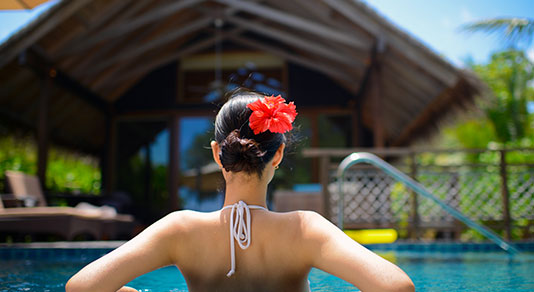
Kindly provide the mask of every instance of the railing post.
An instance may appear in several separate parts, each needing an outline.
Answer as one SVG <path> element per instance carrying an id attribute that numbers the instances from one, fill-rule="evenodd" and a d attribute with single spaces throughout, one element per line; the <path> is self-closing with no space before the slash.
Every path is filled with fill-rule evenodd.
<path id="1" fill-rule="evenodd" d="M 500 152 L 500 166 L 501 186 L 502 208 L 503 219 L 504 223 L 505 239 L 510 240 L 511 238 L 511 222 L 510 218 L 509 195 L 509 191 L 507 183 L 507 171 L 506 154 L 506 150 L 503 148 Z"/>
<path id="2" fill-rule="evenodd" d="M 451 175 L 450 188 L 447 193 L 448 202 L 450 206 L 460 211 L 460 200 L 461 202 L 460 193 L 460 178 L 458 172 L 453 172 Z M 462 225 L 460 221 L 453 217 L 450 219 L 454 220 L 454 225 L 452 233 L 454 240 L 459 240 L 462 230 Z"/>
<path id="3" fill-rule="evenodd" d="M 419 218 L 418 213 L 418 204 L 417 195 L 412 189 L 410 192 L 410 219 L 411 223 L 410 230 L 410 238 L 416 240 L 418 237 Z M 410 152 L 410 174 L 413 179 L 417 182 L 417 164 L 415 152 Z"/>
<path id="4" fill-rule="evenodd" d="M 39 110 L 36 128 L 37 148 L 37 173 L 42 189 L 46 191 L 46 178 L 48 162 L 49 148 L 50 122 L 49 124 L 50 118 L 49 109 L 50 95 L 52 88 L 52 79 L 55 75 L 53 69 L 51 69 L 49 75 L 47 75 L 42 78 L 39 99 Z M 45 199 L 49 200 L 48 196 L 45 191 Z M 39 202 L 40 205 L 47 203 Z"/>
<path id="5" fill-rule="evenodd" d="M 330 180 L 330 174 L 329 170 L 330 166 L 330 158 L 327 156 L 321 156 L 320 161 L 320 176 L 319 178 L 322 189 L 323 209 L 323 216 L 331 221 L 330 214 L 331 216 L 330 201 L 330 195 L 328 187 Z"/>

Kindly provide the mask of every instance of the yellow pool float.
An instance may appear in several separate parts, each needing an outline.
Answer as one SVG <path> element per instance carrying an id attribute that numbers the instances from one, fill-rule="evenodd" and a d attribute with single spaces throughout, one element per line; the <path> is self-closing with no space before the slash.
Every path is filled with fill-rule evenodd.
<path id="1" fill-rule="evenodd" d="M 398 237 L 398 232 L 394 229 L 364 229 L 360 230 L 343 230 L 347 235 L 356 241 L 361 244 L 373 244 L 388 243 L 392 243 L 396 241 Z"/>

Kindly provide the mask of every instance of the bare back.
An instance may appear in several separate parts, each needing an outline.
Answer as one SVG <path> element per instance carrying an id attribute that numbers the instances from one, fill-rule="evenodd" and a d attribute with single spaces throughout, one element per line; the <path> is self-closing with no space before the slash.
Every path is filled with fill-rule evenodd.
<path id="1" fill-rule="evenodd" d="M 323 270 L 351 283 L 363 291 L 414 291 L 413 283 L 402 270 L 352 240 L 326 219 L 315 212 L 303 211 L 284 213 L 271 212 L 264 210 L 251 210 L 251 243 L 247 250 L 241 250 L 237 245 L 235 250 L 236 268 L 235 273 L 230 277 L 226 276 L 230 268 L 230 252 L 229 209 L 210 213 L 202 213 L 190 211 L 180 211 L 171 213 L 150 226 L 134 238 L 108 254 L 89 264 L 70 279 L 66 286 L 66 291 L 131 291 L 131 289 L 123 290 L 122 286 L 139 276 L 164 266 L 175 265 L 180 269 L 186 280 L 190 291 L 308 291 L 307 275 L 312 267 Z"/>
<path id="2" fill-rule="evenodd" d="M 176 265 L 185 277 L 190 291 L 309 291 L 307 276 L 311 268 L 311 263 L 306 261 L 301 249 L 302 233 L 299 212 L 283 213 L 278 213 L 261 210 L 251 210 L 251 244 L 245 251 L 237 246 L 235 250 L 236 262 L 236 272 L 230 277 L 226 276 L 230 268 L 230 239 L 229 222 L 230 210 L 224 210 L 210 213 L 184 212 L 176 217 L 185 221 L 186 228 L 182 230 L 182 240 L 171 253 Z"/>

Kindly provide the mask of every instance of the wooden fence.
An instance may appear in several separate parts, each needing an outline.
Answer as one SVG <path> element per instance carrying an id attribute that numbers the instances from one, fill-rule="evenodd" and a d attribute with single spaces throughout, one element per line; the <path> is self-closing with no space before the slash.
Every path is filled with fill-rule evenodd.
<path id="1" fill-rule="evenodd" d="M 319 161 L 320 177 L 326 217 L 336 223 L 338 210 L 338 195 L 336 169 L 341 159 L 354 152 L 369 152 L 378 155 L 402 171 L 418 181 L 439 198 L 471 218 L 490 227 L 504 235 L 508 239 L 525 239 L 534 237 L 534 149 L 521 148 L 492 150 L 488 149 L 420 149 L 400 148 L 320 149 L 305 149 L 303 155 Z M 458 238 L 466 228 L 430 200 L 420 197 L 406 188 L 403 184 L 392 179 L 380 170 L 369 165 L 356 165 L 347 170 L 344 186 L 344 216 L 345 228 L 370 228 L 393 227 L 402 231 L 401 236 L 415 238 L 430 230 L 441 236 Z M 476 161 L 476 163 L 468 163 L 464 161 Z"/>

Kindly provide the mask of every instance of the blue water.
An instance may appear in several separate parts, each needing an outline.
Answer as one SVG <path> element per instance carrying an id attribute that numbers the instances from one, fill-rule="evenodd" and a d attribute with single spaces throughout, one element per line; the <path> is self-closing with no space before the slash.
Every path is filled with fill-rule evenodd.
<path id="1" fill-rule="evenodd" d="M 418 291 L 534 291 L 534 253 L 524 253 L 514 256 L 510 256 L 502 252 L 449 252 L 377 251 L 377 253 L 400 266 L 412 278 Z M 66 257 L 49 257 L 45 259 L 23 259 L 19 256 L 0 260 L 0 291 L 64 291 L 64 285 L 67 279 L 91 260 L 86 256 Z M 142 291 L 187 291 L 186 283 L 176 267 L 165 267 L 142 276 L 132 281 L 129 285 Z M 309 277 L 311 284 L 312 291 L 358 291 L 353 286 L 342 280 L 319 270 L 313 269 Z"/>

